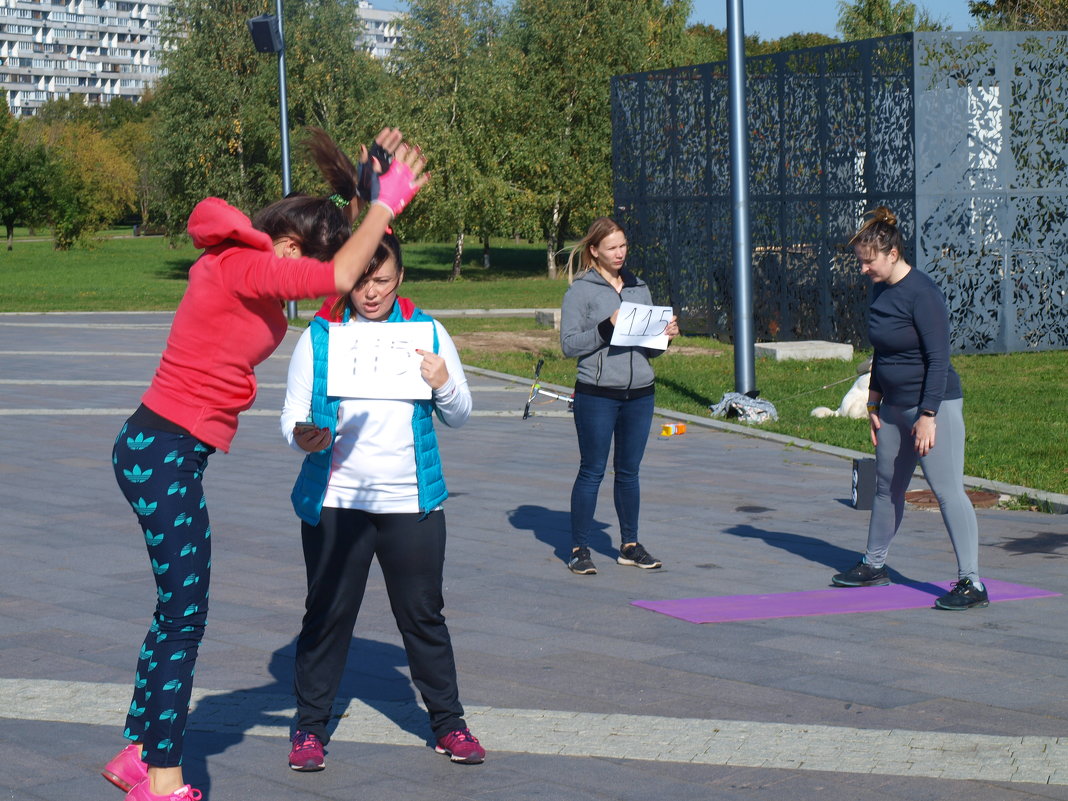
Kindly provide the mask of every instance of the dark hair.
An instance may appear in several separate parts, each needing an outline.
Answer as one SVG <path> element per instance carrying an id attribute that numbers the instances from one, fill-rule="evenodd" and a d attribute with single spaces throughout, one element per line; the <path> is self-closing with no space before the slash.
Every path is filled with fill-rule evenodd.
<path id="1" fill-rule="evenodd" d="M 355 205 L 357 170 L 349 158 L 325 132 L 317 128 L 308 128 L 309 136 L 305 143 L 309 153 L 333 191 L 330 197 L 317 197 L 304 194 L 293 194 L 268 206 L 257 213 L 252 220 L 253 227 L 266 233 L 275 240 L 287 235 L 297 241 L 304 256 L 326 261 L 331 259 L 350 236 L 356 209 Z"/>
<path id="2" fill-rule="evenodd" d="M 353 289 L 357 288 L 369 280 L 385 262 L 392 258 L 395 262 L 398 275 L 404 274 L 399 239 L 390 231 L 386 231 L 380 241 L 366 269 L 357 282 Z M 340 320 L 346 307 L 352 312 L 356 311 L 352 304 L 351 291 L 339 296 L 331 307 L 331 318 Z"/>
<path id="3" fill-rule="evenodd" d="M 870 218 L 861 227 L 849 242 L 850 245 L 868 248 L 880 253 L 887 254 L 895 248 L 898 252 L 899 256 L 904 257 L 904 245 L 903 238 L 898 228 L 896 216 L 886 206 L 880 206 L 866 213 L 865 216 Z"/>

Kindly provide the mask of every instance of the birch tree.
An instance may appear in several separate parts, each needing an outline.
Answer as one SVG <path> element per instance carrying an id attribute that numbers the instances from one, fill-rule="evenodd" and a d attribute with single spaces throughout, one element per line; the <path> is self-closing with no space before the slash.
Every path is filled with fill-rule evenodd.
<path id="1" fill-rule="evenodd" d="M 689 9 L 689 0 L 515 0 L 508 22 L 506 58 L 513 73 L 514 96 L 507 124 L 517 145 L 509 164 L 511 182 L 523 188 L 527 227 L 536 228 L 545 242 L 548 276 L 556 277 L 558 257 L 572 225 L 582 230 L 593 217 L 612 212 L 610 80 L 613 75 L 675 65 L 682 57 L 683 34 Z"/>
<path id="2" fill-rule="evenodd" d="M 453 243 L 452 280 L 461 276 L 465 239 L 471 233 L 485 240 L 503 224 L 509 191 L 501 179 L 501 161 L 507 159 L 500 130 L 494 123 L 507 99 L 497 54 L 501 14 L 490 0 L 412 0 L 404 27 L 404 37 L 396 61 L 398 85 L 404 90 L 400 102 L 406 110 L 407 133 L 430 154 L 433 177 L 412 220 L 404 220 L 428 236 L 446 238 Z"/>

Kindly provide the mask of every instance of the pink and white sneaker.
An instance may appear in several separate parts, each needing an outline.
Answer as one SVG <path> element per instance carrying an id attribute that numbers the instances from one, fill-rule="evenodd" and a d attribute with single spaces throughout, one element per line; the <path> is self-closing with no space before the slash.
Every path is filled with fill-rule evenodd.
<path id="1" fill-rule="evenodd" d="M 322 771 L 325 767 L 325 752 L 323 743 L 315 734 L 297 729 L 291 738 L 292 747 L 289 757 L 289 765 L 292 770 L 304 772 Z"/>
<path id="2" fill-rule="evenodd" d="M 201 801 L 203 794 L 189 785 L 185 785 L 170 793 L 163 795 L 158 795 L 150 792 L 150 781 L 146 778 L 136 785 L 126 796 L 126 801 Z"/>
<path id="3" fill-rule="evenodd" d="M 147 777 L 147 766 L 141 758 L 141 747 L 137 744 L 130 744 L 113 757 L 105 766 L 101 772 L 102 776 L 121 790 L 128 792 Z"/>
<path id="4" fill-rule="evenodd" d="M 435 748 L 436 752 L 440 754 L 447 754 L 453 762 L 468 764 L 478 764 L 484 761 L 486 752 L 468 728 L 456 730 L 438 739 Z"/>

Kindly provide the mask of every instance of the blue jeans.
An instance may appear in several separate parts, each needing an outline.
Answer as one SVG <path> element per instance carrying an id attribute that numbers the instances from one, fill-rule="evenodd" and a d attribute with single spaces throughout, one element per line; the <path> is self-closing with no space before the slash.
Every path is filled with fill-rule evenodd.
<path id="1" fill-rule="evenodd" d="M 618 400 L 576 392 L 573 408 L 580 453 L 580 466 L 571 494 L 571 528 L 573 548 L 586 547 L 595 512 L 599 488 L 604 476 L 609 452 L 614 439 L 614 501 L 620 529 L 621 544 L 636 542 L 638 538 L 638 521 L 640 502 L 639 469 L 649 435 L 654 410 L 654 394 L 627 400 Z"/>

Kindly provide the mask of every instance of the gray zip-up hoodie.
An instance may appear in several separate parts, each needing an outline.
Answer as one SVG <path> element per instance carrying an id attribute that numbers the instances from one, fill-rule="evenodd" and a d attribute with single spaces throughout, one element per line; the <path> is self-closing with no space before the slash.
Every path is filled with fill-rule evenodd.
<path id="1" fill-rule="evenodd" d="M 624 300 L 652 306 L 651 294 L 646 283 L 625 269 L 621 273 L 625 284 L 619 293 L 595 270 L 589 269 L 578 276 L 566 293 L 562 304 L 560 338 L 562 351 L 567 358 L 577 358 L 577 382 L 597 388 L 624 392 L 651 387 L 655 377 L 648 359 L 663 352 L 640 347 L 622 347 L 609 345 L 614 327 L 609 320 Z"/>

